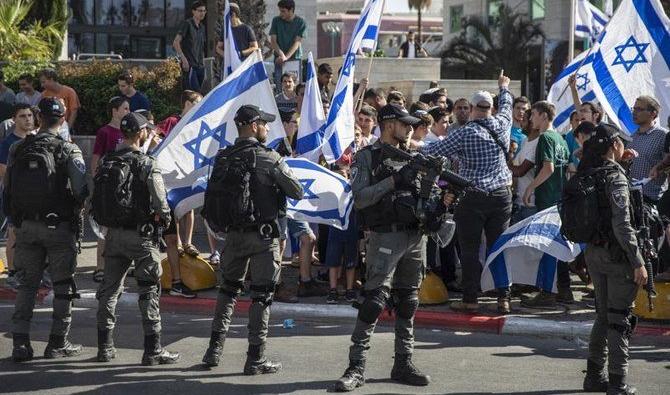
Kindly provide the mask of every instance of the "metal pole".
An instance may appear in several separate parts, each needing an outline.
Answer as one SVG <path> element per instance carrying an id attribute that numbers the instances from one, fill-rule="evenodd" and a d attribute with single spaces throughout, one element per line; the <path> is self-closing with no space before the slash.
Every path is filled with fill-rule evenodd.
<path id="1" fill-rule="evenodd" d="M 575 33 L 575 24 L 576 0 L 570 0 L 570 23 L 569 38 L 568 59 L 568 63 L 572 61 L 574 58 Z"/>

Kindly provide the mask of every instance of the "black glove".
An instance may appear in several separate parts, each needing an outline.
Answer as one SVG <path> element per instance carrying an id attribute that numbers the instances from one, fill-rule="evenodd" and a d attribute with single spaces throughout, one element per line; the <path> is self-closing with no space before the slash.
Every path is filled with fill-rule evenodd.
<path id="1" fill-rule="evenodd" d="M 288 138 L 283 138 L 279 143 L 276 149 L 277 152 L 282 156 L 287 157 L 292 155 L 292 148 L 288 140 Z"/>
<path id="2" fill-rule="evenodd" d="M 394 182 L 396 189 L 409 188 L 414 188 L 417 176 L 417 172 L 410 165 L 406 165 L 393 175 Z"/>

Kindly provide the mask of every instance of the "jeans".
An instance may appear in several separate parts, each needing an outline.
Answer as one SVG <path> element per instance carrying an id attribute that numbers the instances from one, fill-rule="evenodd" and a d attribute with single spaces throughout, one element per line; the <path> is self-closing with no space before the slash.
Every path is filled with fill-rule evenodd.
<path id="1" fill-rule="evenodd" d="M 202 93 L 201 90 L 204 80 L 205 75 L 205 71 L 204 67 L 192 66 L 188 72 L 182 70 L 182 85 L 185 90 L 191 90 Z"/>
<path id="2" fill-rule="evenodd" d="M 512 207 L 512 194 L 510 187 L 504 187 L 487 194 L 469 190 L 456 208 L 454 218 L 458 236 L 458 240 L 461 250 L 463 298 L 464 303 L 476 303 L 479 290 L 482 267 L 479 254 L 482 232 L 484 232 L 488 250 L 503 232 L 508 228 L 510 220 Z M 500 297 L 509 295 L 509 288 L 498 289 Z"/>

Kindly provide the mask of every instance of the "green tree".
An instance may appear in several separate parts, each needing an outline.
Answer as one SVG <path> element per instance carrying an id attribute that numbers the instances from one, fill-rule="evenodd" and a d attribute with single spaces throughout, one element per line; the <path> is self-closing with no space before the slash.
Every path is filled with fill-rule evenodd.
<path id="1" fill-rule="evenodd" d="M 56 52 L 54 48 L 62 46 L 63 35 L 60 24 L 38 20 L 29 21 L 27 17 L 34 2 L 27 0 L 2 0 L 0 4 L 0 59 L 7 61 L 26 60 L 34 60 L 39 61 L 53 59 L 57 57 L 60 51 Z"/>
<path id="2" fill-rule="evenodd" d="M 422 43 L 422 10 L 429 8 L 432 4 L 432 0 L 408 0 L 408 5 L 410 9 L 417 9 L 418 26 L 417 39 L 417 43 Z"/>
<path id="3" fill-rule="evenodd" d="M 539 24 L 533 22 L 506 6 L 501 6 L 497 17 L 490 24 L 488 19 L 477 16 L 465 17 L 463 23 L 463 29 L 460 35 L 451 40 L 441 55 L 446 68 L 456 67 L 465 71 L 468 78 L 496 78 L 501 68 L 513 79 L 519 79 L 524 81 L 529 65 L 537 63 L 541 60 L 529 57 L 531 47 L 540 43 L 545 36 Z"/>
<path id="4" fill-rule="evenodd" d="M 56 57 L 60 54 L 67 28 L 68 18 L 68 4 L 67 0 L 32 0 L 32 5 L 26 19 L 26 23 L 35 23 L 37 22 L 54 27 L 58 32 L 58 36 L 48 40 L 50 46 Z"/>

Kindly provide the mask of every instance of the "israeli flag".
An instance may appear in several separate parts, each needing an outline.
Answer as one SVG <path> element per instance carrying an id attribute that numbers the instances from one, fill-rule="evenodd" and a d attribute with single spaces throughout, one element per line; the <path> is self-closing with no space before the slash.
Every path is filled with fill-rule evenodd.
<path id="1" fill-rule="evenodd" d="M 302 103 L 299 126 L 297 134 L 296 151 L 300 157 L 305 158 L 314 162 L 318 162 L 321 152 L 323 127 L 326 119 L 323 109 L 323 105 L 316 75 L 316 70 L 313 58 L 312 52 L 308 52 L 308 57 L 307 72 L 305 84 L 305 89 Z"/>
<path id="2" fill-rule="evenodd" d="M 242 64 L 232 31 L 232 21 L 229 0 L 225 0 L 223 23 L 222 29 L 224 38 L 223 42 L 224 46 L 223 67 L 222 66 L 223 74 L 223 80 Z"/>
<path id="3" fill-rule="evenodd" d="M 306 159 L 300 158 L 287 158 L 286 162 L 303 186 L 304 196 L 302 200 L 287 199 L 287 216 L 293 219 L 329 225 L 344 230 L 348 228 L 350 212 L 353 206 L 353 200 L 349 181 L 340 175 Z"/>
<path id="4" fill-rule="evenodd" d="M 191 210 L 202 206 L 212 163 L 219 149 L 233 144 L 238 135 L 237 129 L 233 119 L 240 106 L 253 103 L 269 113 L 278 114 L 278 112 L 268 77 L 266 73 L 260 51 L 255 51 L 227 78 L 211 91 L 183 117 L 157 149 L 155 153 L 157 164 L 161 168 L 168 193 L 168 201 L 178 219 Z M 276 120 L 268 125 L 269 130 L 267 146 L 274 147 L 286 136 L 279 115 Z"/>
<path id="5" fill-rule="evenodd" d="M 369 0 L 362 12 L 353 32 L 340 74 L 335 89 L 330 110 L 324 127 L 320 133 L 322 137 L 322 152 L 327 162 L 332 163 L 338 160 L 354 139 L 354 124 L 355 126 L 353 99 L 353 87 L 356 55 L 361 47 L 369 27 L 373 25 L 379 25 L 383 10 L 384 0 Z"/>
<path id="6" fill-rule="evenodd" d="M 659 0 L 629 0 L 621 3 L 601 37 L 599 50 L 594 53 L 593 68 L 597 82 L 593 86 L 595 94 L 601 103 L 611 122 L 616 124 L 622 129 L 632 133 L 638 128 L 634 123 L 631 108 L 638 96 L 647 95 L 655 97 L 661 105 L 661 112 L 659 119 L 666 120 L 670 112 L 670 20 L 665 14 Z"/>
<path id="7" fill-rule="evenodd" d="M 557 293 L 556 277 L 558 260 L 571 263 L 583 250 L 580 245 L 566 240 L 560 233 L 561 222 L 557 207 L 555 206 L 538 213 L 510 227 L 499 237 L 490 250 L 486 260 L 486 264 L 481 277 L 481 287 L 483 291 L 507 287 L 513 284 L 523 284 L 532 285 L 549 292 Z"/>
<path id="8" fill-rule="evenodd" d="M 575 11 L 575 36 L 590 39 L 590 43 L 595 43 L 603 30 L 604 30 L 610 18 L 609 16 L 593 4 L 587 0 L 577 0 Z"/>
<path id="9" fill-rule="evenodd" d="M 373 14 L 371 17 L 371 22 L 367 27 L 365 33 L 361 42 L 360 49 L 364 51 L 370 52 L 374 52 L 376 49 L 378 37 L 379 32 L 381 23 L 381 19 L 383 11 L 383 7 L 379 7 L 379 14 Z M 366 8 L 368 0 L 366 0 L 366 5 L 362 8 Z M 377 11 L 375 8 L 375 12 Z"/>
<path id="10" fill-rule="evenodd" d="M 556 115 L 553 124 L 554 129 L 560 132 L 566 132 L 570 130 L 571 126 L 569 120 L 571 112 L 578 110 L 574 105 L 571 91 L 568 82 L 568 77 L 573 74 L 579 69 L 576 76 L 576 83 L 578 93 L 582 102 L 595 101 L 596 96 L 593 90 L 593 84 L 596 79 L 592 66 L 594 55 L 592 51 L 587 58 L 587 52 L 583 52 L 579 55 L 557 76 L 548 93 L 547 100 L 556 107 Z"/>

